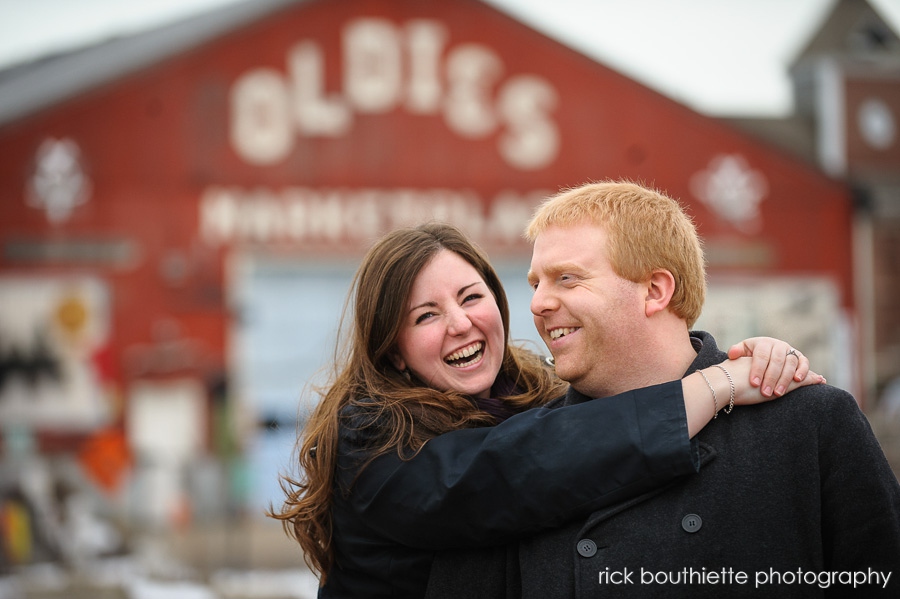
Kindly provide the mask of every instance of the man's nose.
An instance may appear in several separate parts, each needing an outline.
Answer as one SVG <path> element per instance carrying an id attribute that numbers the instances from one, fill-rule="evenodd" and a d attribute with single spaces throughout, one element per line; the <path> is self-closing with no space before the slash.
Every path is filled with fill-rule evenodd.
<path id="1" fill-rule="evenodd" d="M 538 286 L 534 291 L 530 305 L 531 312 L 536 316 L 540 316 L 547 312 L 555 309 L 557 303 L 553 294 L 547 291 L 545 287 Z"/>

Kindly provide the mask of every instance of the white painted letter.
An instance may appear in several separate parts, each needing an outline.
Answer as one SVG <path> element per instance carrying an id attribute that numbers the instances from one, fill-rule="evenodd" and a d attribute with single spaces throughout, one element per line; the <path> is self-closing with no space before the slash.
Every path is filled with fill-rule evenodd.
<path id="1" fill-rule="evenodd" d="M 238 218 L 239 192 L 218 187 L 210 187 L 205 190 L 199 204 L 200 210 L 200 227 L 201 237 L 209 244 L 215 246 L 232 241 L 236 231 Z"/>
<path id="2" fill-rule="evenodd" d="M 493 110 L 492 93 L 493 85 L 502 73 L 502 63 L 495 53 L 488 48 L 477 44 L 465 44 L 452 51 L 447 60 L 447 76 L 449 88 L 445 106 L 445 118 L 449 127 L 459 135 L 471 138 L 483 137 L 493 132 L 497 125 Z"/>
<path id="3" fill-rule="evenodd" d="M 560 143 L 559 131 L 554 121 L 547 114 L 555 108 L 557 100 L 556 90 L 546 81 L 536 76 L 521 75 L 512 78 L 503 86 L 498 99 L 498 112 L 508 127 L 498 140 L 499 150 L 502 156 L 510 165 L 523 170 L 537 169 L 548 165 L 556 158 Z"/>
<path id="4" fill-rule="evenodd" d="M 290 116 L 287 86 L 283 78 L 273 69 L 257 69 L 249 72 L 238 79 L 232 88 L 230 108 L 231 112 L 230 135 L 233 148 L 243 158 L 252 164 L 267 165 L 275 163 L 285 158 L 292 148 L 294 133 Z"/>
<path id="5" fill-rule="evenodd" d="M 413 113 L 426 114 L 436 113 L 439 108 L 441 89 L 439 66 L 441 55 L 447 36 L 446 28 L 437 21 L 418 19 L 409 22 L 406 27 L 409 59 L 409 79 L 406 101 L 407 108 Z"/>
<path id="6" fill-rule="evenodd" d="M 396 106 L 400 99 L 402 75 L 401 46 L 397 29 L 386 19 L 360 18 L 349 24 L 344 33 L 344 89 L 348 99 L 362 112 L 385 112 Z"/>
<path id="7" fill-rule="evenodd" d="M 339 137 L 349 131 L 352 120 L 352 115 L 346 103 L 339 97 L 324 97 L 324 72 L 322 51 L 314 42 L 308 41 L 296 45 L 288 52 L 288 66 L 291 77 L 296 124 L 300 133 L 311 136 Z"/>

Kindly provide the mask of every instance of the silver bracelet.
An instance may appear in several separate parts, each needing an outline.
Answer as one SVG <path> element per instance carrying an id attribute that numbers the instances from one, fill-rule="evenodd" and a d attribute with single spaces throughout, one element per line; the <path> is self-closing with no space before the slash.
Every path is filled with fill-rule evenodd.
<path id="1" fill-rule="evenodd" d="M 713 387 L 705 373 L 701 370 L 696 371 L 700 374 L 705 381 L 711 391 L 714 404 L 714 415 L 713 419 L 716 419 L 719 410 L 717 402 L 717 398 L 716 393 Z"/>
<path id="2" fill-rule="evenodd" d="M 730 414 L 734 407 L 735 397 L 735 385 L 732 377 L 725 367 L 720 364 L 715 364 L 714 366 L 721 369 L 725 374 L 729 382 L 730 386 L 730 395 L 729 406 L 725 410 L 725 414 Z"/>

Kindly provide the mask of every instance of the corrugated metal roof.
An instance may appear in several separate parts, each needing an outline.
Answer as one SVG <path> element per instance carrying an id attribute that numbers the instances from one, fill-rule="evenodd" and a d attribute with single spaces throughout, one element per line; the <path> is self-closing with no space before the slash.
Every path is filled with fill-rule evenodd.
<path id="1" fill-rule="evenodd" d="M 127 37 L 119 37 L 72 51 L 48 56 L 0 71 L 0 126 L 58 103 L 98 86 L 196 47 L 289 5 L 309 0 L 248 0 Z"/>

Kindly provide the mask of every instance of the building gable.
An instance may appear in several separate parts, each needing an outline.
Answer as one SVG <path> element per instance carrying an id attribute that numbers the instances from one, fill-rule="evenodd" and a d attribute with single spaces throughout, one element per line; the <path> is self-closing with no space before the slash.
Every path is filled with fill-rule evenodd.
<path id="1" fill-rule="evenodd" d="M 222 347 L 226 265 L 233 253 L 277 253 L 309 260 L 355 261 L 376 237 L 396 227 L 433 219 L 452 221 L 476 238 L 495 258 L 522 266 L 531 250 L 520 234 L 535 205 L 550 193 L 591 180 L 626 178 L 660 188 L 685 203 L 705 240 L 711 273 L 822 276 L 835 283 L 837 303 L 851 305 L 850 202 L 846 187 L 821 175 L 814 166 L 743 133 L 720 120 L 702 116 L 476 0 L 313 0 L 288 4 L 184 50 L 0 125 L 1 267 L 11 270 L 93 268 L 114 280 L 117 306 L 140 300 L 148 319 L 132 319 L 124 312 L 113 316 L 116 345 L 147 344 L 149 320 L 173 313 L 214 347 Z"/>

